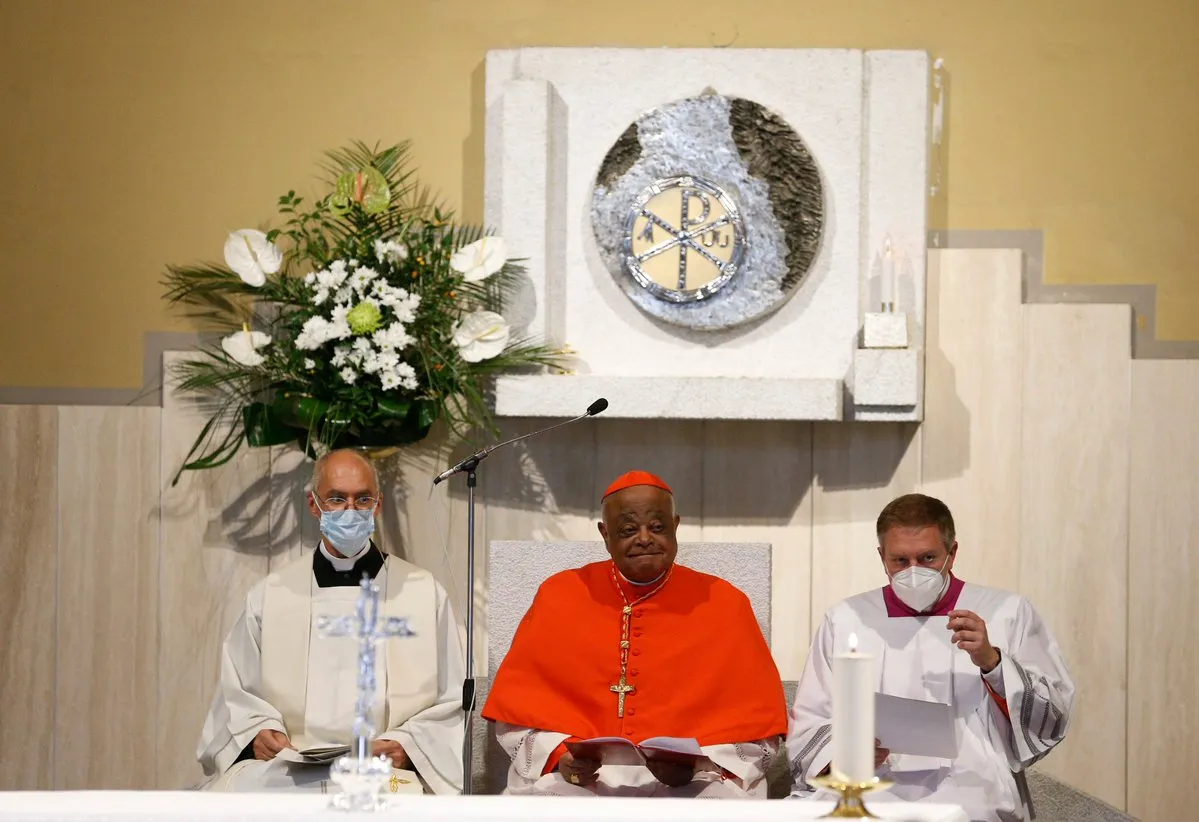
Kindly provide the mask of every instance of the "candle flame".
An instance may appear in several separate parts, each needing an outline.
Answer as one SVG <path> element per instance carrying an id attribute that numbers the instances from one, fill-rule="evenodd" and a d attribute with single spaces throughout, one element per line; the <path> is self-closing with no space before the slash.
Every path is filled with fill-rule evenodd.
<path id="1" fill-rule="evenodd" d="M 886 258 L 890 259 L 892 255 L 892 243 L 891 239 L 889 235 L 885 238 L 884 251 Z"/>
<path id="2" fill-rule="evenodd" d="M 851 633 L 848 640 L 848 648 L 851 653 L 856 653 L 857 649 L 858 641 L 856 633 Z"/>

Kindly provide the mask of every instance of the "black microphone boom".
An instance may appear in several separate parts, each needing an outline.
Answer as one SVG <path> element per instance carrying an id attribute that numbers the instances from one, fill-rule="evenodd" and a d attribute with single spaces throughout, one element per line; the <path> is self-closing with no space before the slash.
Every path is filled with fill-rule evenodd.
<path id="1" fill-rule="evenodd" d="M 589 406 L 584 414 L 527 434 L 521 435 L 499 443 L 488 446 L 474 453 L 440 474 L 433 481 L 435 486 L 452 476 L 472 470 L 492 452 L 513 443 L 539 435 L 585 418 L 597 415 L 606 410 L 609 404 L 606 398 L 599 398 Z"/>

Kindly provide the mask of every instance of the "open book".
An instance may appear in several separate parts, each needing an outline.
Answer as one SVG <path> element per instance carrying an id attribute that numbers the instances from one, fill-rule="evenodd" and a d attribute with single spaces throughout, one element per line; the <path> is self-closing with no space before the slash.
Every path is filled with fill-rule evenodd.
<path id="1" fill-rule="evenodd" d="M 346 754 L 350 753 L 351 749 L 350 745 L 334 745 L 308 748 L 303 750 L 287 748 L 279 752 L 277 757 L 283 761 L 299 764 L 328 764 Z"/>
<path id="2" fill-rule="evenodd" d="M 650 761 L 659 761 L 695 765 L 712 762 L 703 752 L 697 740 L 692 738 L 654 737 L 636 744 L 627 739 L 618 737 L 602 737 L 578 741 L 566 741 L 566 747 L 575 758 L 598 761 L 605 765 L 644 765 Z"/>

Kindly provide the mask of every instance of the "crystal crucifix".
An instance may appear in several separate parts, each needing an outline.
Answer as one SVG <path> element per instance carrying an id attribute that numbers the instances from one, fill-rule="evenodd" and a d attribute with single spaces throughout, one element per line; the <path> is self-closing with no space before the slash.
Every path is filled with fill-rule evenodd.
<path id="1" fill-rule="evenodd" d="M 361 591 L 354 616 L 321 618 L 317 627 L 323 637 L 355 636 L 359 643 L 358 692 L 353 729 L 354 741 L 354 755 L 347 755 L 337 760 L 331 767 L 331 778 L 343 787 L 343 794 L 334 797 L 334 807 L 346 810 L 374 810 L 380 808 L 379 792 L 391 775 L 391 762 L 385 757 L 370 758 L 370 744 L 377 730 L 370 714 L 376 686 L 376 642 L 387 638 L 415 636 L 406 619 L 397 617 L 379 617 L 379 588 L 365 573 L 359 586 Z"/>

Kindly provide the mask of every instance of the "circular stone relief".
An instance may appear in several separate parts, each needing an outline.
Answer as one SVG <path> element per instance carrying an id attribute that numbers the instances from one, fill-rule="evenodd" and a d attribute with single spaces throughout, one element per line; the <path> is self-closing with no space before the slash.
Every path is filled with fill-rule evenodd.
<path id="1" fill-rule="evenodd" d="M 751 101 L 709 93 L 667 104 L 644 113 L 612 146 L 600 167 L 593 194 L 592 227 L 605 265 L 630 300 L 651 317 L 676 326 L 709 331 L 729 329 L 765 316 L 781 307 L 801 285 L 819 250 L 823 225 L 823 193 L 818 167 L 797 133 L 777 115 Z"/>

